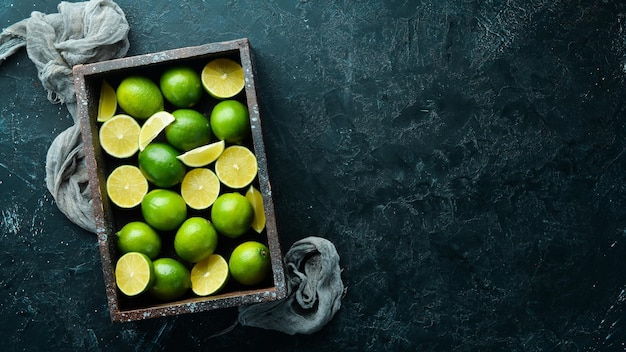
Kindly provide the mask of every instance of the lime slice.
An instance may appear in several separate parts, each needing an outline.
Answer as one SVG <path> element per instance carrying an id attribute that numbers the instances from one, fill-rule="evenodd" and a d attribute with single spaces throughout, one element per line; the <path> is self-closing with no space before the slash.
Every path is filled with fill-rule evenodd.
<path id="1" fill-rule="evenodd" d="M 220 141 L 192 149 L 177 157 L 181 162 L 190 167 L 203 167 L 215 161 L 221 155 L 225 148 L 225 143 L 222 139 Z"/>
<path id="2" fill-rule="evenodd" d="M 115 276 L 117 285 L 121 292 L 128 296 L 135 296 L 147 291 L 154 281 L 154 269 L 152 261 L 144 254 L 136 252 L 130 252 L 123 255 L 117 262 L 115 270 Z"/>
<path id="3" fill-rule="evenodd" d="M 147 145 L 151 142 L 170 124 L 175 121 L 175 117 L 171 114 L 165 111 L 159 111 L 147 119 L 142 126 L 140 131 L 139 138 L 139 150 L 143 151 Z"/>
<path id="4" fill-rule="evenodd" d="M 103 81 L 101 86 L 99 102 L 98 111 L 97 122 L 103 122 L 113 117 L 117 109 L 117 102 L 116 93 L 114 89 L 107 81 Z"/>
<path id="5" fill-rule="evenodd" d="M 147 194 L 148 188 L 148 182 L 147 180 L 138 167 L 131 165 L 121 165 L 112 171 L 107 179 L 106 188 L 109 199 L 115 204 L 122 208 L 132 208 L 140 204 L 143 198 Z"/>
<path id="6" fill-rule="evenodd" d="M 234 145 L 225 149 L 215 163 L 215 168 L 216 174 L 222 183 L 227 186 L 234 189 L 240 189 L 250 184 L 257 175 L 258 167 L 257 161 L 255 155 L 246 147 Z"/>
<path id="7" fill-rule="evenodd" d="M 265 215 L 263 199 L 261 194 L 255 187 L 251 185 L 247 191 L 245 195 L 250 202 L 254 210 L 254 218 L 251 226 L 257 233 L 261 233 L 265 227 L 266 220 Z"/>
<path id="8" fill-rule="evenodd" d="M 240 64 L 230 59 L 222 58 L 218 58 L 206 64 L 201 73 L 201 81 L 206 91 L 212 96 L 219 99 L 223 99 L 230 98 L 238 94 L 243 88 L 245 84 L 243 68 Z"/>
<path id="9" fill-rule="evenodd" d="M 194 293 L 199 296 L 207 296 L 215 293 L 225 286 L 229 276 L 229 269 L 228 264 L 224 258 L 218 254 L 212 254 L 207 258 L 195 264 L 191 271 L 191 288 Z"/>
<path id="10" fill-rule="evenodd" d="M 220 182 L 216 175 L 210 170 L 206 168 L 198 168 L 188 171 L 181 184 L 181 195 L 189 207 L 198 210 L 205 209 L 212 205 L 217 198 L 220 192 Z"/>
<path id="11" fill-rule="evenodd" d="M 110 155 L 117 158 L 127 158 L 135 154 L 139 150 L 138 140 L 141 127 L 133 117 L 127 115 L 119 114 L 104 122 L 100 128 L 99 137 L 101 147 Z"/>

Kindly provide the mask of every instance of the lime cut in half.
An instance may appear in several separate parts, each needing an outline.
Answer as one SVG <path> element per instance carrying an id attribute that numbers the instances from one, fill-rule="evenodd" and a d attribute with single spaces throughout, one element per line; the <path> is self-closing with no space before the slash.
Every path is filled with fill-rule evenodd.
<path id="1" fill-rule="evenodd" d="M 107 177 L 106 188 L 109 198 L 113 203 L 122 208 L 132 208 L 139 205 L 148 191 L 148 181 L 138 167 L 131 165 L 121 165 L 112 171 L 110 175 Z"/>
<path id="2" fill-rule="evenodd" d="M 228 280 L 229 276 L 229 269 L 228 264 L 222 256 L 218 254 L 212 254 L 207 258 L 195 264 L 191 271 L 191 288 L 194 293 L 199 296 L 208 296 L 216 293 L 224 287 Z"/>
<path id="3" fill-rule="evenodd" d="M 233 60 L 225 58 L 218 58 L 207 63 L 204 67 L 201 73 L 201 78 L 202 84 L 207 92 L 212 96 L 219 99 L 231 98 L 241 92 L 244 87 L 245 83 L 243 68 L 240 64 Z"/>
<path id="4" fill-rule="evenodd" d="M 212 205 L 219 195 L 220 191 L 220 182 L 214 172 L 206 168 L 195 168 L 186 173 L 181 184 L 181 196 L 189 207 L 193 209 L 200 210 L 205 209 Z"/>
<path id="5" fill-rule="evenodd" d="M 258 164 L 255 155 L 247 147 L 234 145 L 225 149 L 215 163 L 215 168 L 216 174 L 222 183 L 227 186 L 234 189 L 240 189 L 249 185 L 254 180 L 257 175 L 258 169 Z"/>
<path id="6" fill-rule="evenodd" d="M 136 252 L 130 252 L 123 255 L 117 262 L 115 272 L 116 283 L 121 292 L 128 296 L 135 296 L 147 291 L 154 281 L 154 269 L 152 261 L 144 254 Z"/>
<path id="7" fill-rule="evenodd" d="M 99 139 L 101 147 L 108 154 L 116 158 L 127 158 L 135 154 L 139 148 L 138 140 L 141 127 L 135 119 L 127 115 L 121 114 L 113 117 L 102 124 L 99 133 Z"/>

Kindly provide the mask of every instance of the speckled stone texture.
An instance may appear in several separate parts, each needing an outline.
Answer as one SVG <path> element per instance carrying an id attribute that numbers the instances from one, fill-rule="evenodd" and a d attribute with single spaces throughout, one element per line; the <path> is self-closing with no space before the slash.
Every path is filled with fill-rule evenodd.
<path id="1" fill-rule="evenodd" d="M 347 293 L 335 318 L 316 335 L 295 336 L 240 326 L 221 336 L 210 337 L 233 324 L 237 312 L 233 309 L 116 325 L 110 323 L 95 237 L 71 224 L 56 208 L 45 188 L 43 165 L 47 148 L 54 136 L 72 123 L 64 107 L 48 103 L 33 66 L 23 50 L 0 65 L 0 225 L 0 345 L 3 351 L 41 350 L 230 351 L 269 349 L 283 351 L 622 351 L 626 342 L 626 270 L 626 179 L 624 82 L 626 75 L 625 29 L 626 4 L 618 0 L 400 1 L 246 1 L 154 0 L 148 5 L 133 0 L 118 0 L 130 23 L 131 55 L 246 37 L 254 47 L 261 112 L 277 219 L 284 252 L 296 240 L 315 234 L 332 240 L 340 254 Z M 0 1 L 0 22 L 4 28 L 30 15 L 30 11 L 55 12 L 57 1 Z"/>

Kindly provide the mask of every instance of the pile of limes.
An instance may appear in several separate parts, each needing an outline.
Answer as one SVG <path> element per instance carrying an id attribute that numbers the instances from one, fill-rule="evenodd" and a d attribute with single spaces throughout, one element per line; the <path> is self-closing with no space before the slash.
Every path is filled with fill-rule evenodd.
<path id="1" fill-rule="evenodd" d="M 263 199 L 254 185 L 257 175 L 258 166 L 255 154 L 245 145 L 250 133 L 249 114 L 241 93 L 245 84 L 243 70 L 238 62 L 223 57 L 209 61 L 199 73 L 189 66 L 172 66 L 162 70 L 158 79 L 140 75 L 130 75 L 120 81 L 116 89 L 106 81 L 102 82 L 98 111 L 99 141 L 102 148 L 113 160 L 114 169 L 107 175 L 106 188 L 108 199 L 122 212 L 126 211 L 133 220 L 121 225 L 115 237 L 120 256 L 116 262 L 115 275 L 117 286 L 124 295 L 134 296 L 146 293 L 161 301 L 171 301 L 179 299 L 191 291 L 199 297 L 218 293 L 232 276 L 240 285 L 258 285 L 267 279 L 271 271 L 268 247 L 259 241 L 240 241 L 228 254 L 218 247 L 220 236 L 235 240 L 252 230 L 261 233 L 266 226 Z M 202 99 L 210 99 L 212 108 L 203 111 Z"/>

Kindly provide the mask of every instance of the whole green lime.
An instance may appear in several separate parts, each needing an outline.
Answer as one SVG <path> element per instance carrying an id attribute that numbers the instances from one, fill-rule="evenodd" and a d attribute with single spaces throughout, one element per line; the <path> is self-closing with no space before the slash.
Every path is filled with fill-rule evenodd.
<path id="1" fill-rule="evenodd" d="M 180 154 L 174 147 L 166 143 L 157 143 L 150 143 L 144 150 L 139 153 L 138 160 L 139 167 L 146 179 L 158 187 L 164 188 L 168 188 L 181 182 L 185 176 L 186 168 L 182 162 L 176 158 Z"/>
<path id="2" fill-rule="evenodd" d="M 158 85 L 148 78 L 144 76 L 133 75 L 123 79 L 116 89 L 117 104 L 128 114 L 138 119 L 146 119 L 155 113 L 164 109 L 164 100 Z"/>
<path id="3" fill-rule="evenodd" d="M 139 252 L 145 254 L 151 259 L 155 259 L 161 251 L 162 242 L 158 233 L 146 223 L 138 221 L 134 221 L 126 224 L 116 233 L 117 239 L 117 246 L 123 255 L 124 254 L 130 252 Z"/>
<path id="4" fill-rule="evenodd" d="M 236 100 L 224 100 L 216 105 L 213 109 L 210 116 L 210 124 L 214 135 L 218 138 L 230 143 L 241 143 L 249 135 L 250 125 L 248 108 L 243 104 Z"/>
<path id="5" fill-rule="evenodd" d="M 153 262 L 154 272 L 154 281 L 148 292 L 154 297 L 162 301 L 173 301 L 182 297 L 188 290 L 191 286 L 190 273 L 188 269 L 180 262 L 172 258 L 159 258 Z"/>
<path id="6" fill-rule="evenodd" d="M 141 210 L 145 221 L 152 227 L 158 230 L 165 231 L 170 231 L 178 228 L 185 220 L 187 216 L 187 209 L 186 204 L 182 197 L 177 193 L 173 191 L 164 189 L 155 189 L 146 194 L 141 203 Z"/>
<path id="7" fill-rule="evenodd" d="M 256 285 L 262 282 L 268 277 L 271 270 L 271 263 L 269 249 L 262 243 L 254 241 L 247 241 L 237 246 L 231 254 L 229 261 L 229 270 L 233 278 L 238 282 L 244 285 Z"/>
<path id="8" fill-rule="evenodd" d="M 209 120 L 201 113 L 192 109 L 180 109 L 171 113 L 175 118 L 174 122 L 168 125 L 165 130 L 165 135 L 169 144 L 182 151 L 187 151 L 206 144 L 210 143 L 211 139 L 211 128 L 209 124 Z"/>
<path id="9" fill-rule="evenodd" d="M 201 217 L 191 217 L 184 222 L 179 228 L 174 239 L 174 246 L 176 254 L 185 261 L 192 263 L 196 263 L 209 257 L 216 249 L 218 242 L 218 236 L 216 231 L 212 224 L 207 220 Z"/>
<path id="10" fill-rule="evenodd" d="M 251 227 L 254 217 L 254 210 L 249 200 L 241 194 L 236 192 L 222 194 L 218 197 L 213 204 L 211 210 L 211 219 L 214 226 L 219 233 L 230 238 L 236 238 L 247 232 Z"/>
<path id="11" fill-rule="evenodd" d="M 181 108 L 185 108 L 193 106 L 201 99 L 203 90 L 200 77 L 196 71 L 189 67 L 183 66 L 177 66 L 166 69 L 160 77 L 160 87 L 165 99 L 175 106 Z"/>

